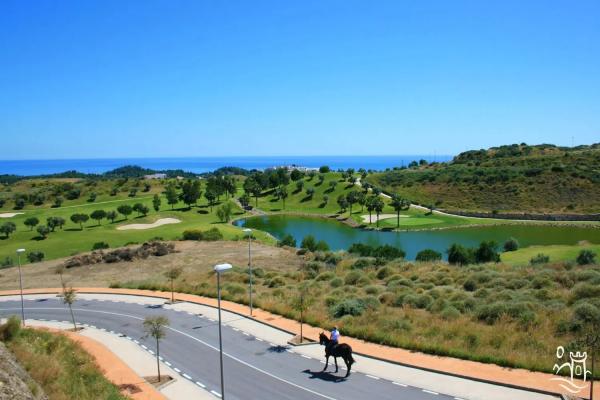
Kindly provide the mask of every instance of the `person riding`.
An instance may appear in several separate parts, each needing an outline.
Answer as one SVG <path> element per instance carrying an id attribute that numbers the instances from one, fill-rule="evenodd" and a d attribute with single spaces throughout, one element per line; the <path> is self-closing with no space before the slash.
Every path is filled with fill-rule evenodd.
<path id="1" fill-rule="evenodd" d="M 339 342 L 340 334 L 337 326 L 335 326 L 331 332 L 330 336 L 330 340 L 329 347 L 328 345 L 330 352 Z"/>

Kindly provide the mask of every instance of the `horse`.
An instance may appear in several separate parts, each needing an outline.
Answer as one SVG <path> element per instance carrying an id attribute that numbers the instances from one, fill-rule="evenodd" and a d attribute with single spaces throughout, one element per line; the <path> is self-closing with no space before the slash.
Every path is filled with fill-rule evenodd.
<path id="1" fill-rule="evenodd" d="M 334 357 L 335 366 L 336 368 L 335 372 L 337 373 L 338 369 L 337 358 L 342 357 L 345 363 L 347 368 L 347 372 L 345 376 L 348 377 L 351 370 L 351 366 L 355 361 L 352 356 L 352 348 L 347 344 L 343 343 L 336 346 L 331 349 L 329 347 L 330 340 L 325 333 L 321 332 L 319 336 L 319 341 L 320 345 L 325 345 L 325 351 L 326 361 L 325 366 L 323 370 L 324 372 L 328 367 L 328 361 L 330 356 Z"/>

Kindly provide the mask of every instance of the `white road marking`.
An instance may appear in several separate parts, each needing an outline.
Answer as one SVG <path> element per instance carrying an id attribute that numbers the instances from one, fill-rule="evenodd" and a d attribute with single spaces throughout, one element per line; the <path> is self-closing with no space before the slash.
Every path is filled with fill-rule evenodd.
<path id="1" fill-rule="evenodd" d="M 264 340 L 257 337 L 256 336 L 256 340 L 261 342 L 265 341 Z"/>
<path id="2" fill-rule="evenodd" d="M 181 373 L 181 369 L 180 371 L 179 369 L 175 367 L 176 368 L 172 368 L 178 373 Z"/>
<path id="3" fill-rule="evenodd" d="M 221 396 L 222 398 L 221 394 L 213 390 L 211 390 L 211 393 L 220 398 Z"/>
<path id="4" fill-rule="evenodd" d="M 255 370 L 281 382 L 329 400 L 337 400 L 334 398 L 297 384 L 277 376 L 269 372 L 255 366 L 228 353 L 223 352 L 224 355 L 237 362 Z M 145 320 L 143 318 L 132 315 L 106 311 L 83 309 L 74 309 L 74 311 L 104 314 L 121 316 L 141 321 Z M 167 329 L 180 334 L 200 343 L 210 348 L 215 351 L 219 351 L 219 348 L 212 345 L 200 339 L 171 327 L 167 327 Z M 44 308 L 28 308 L 31 310 L 54 310 L 58 309 L 63 310 L 63 308 L 57 308 L 48 307 Z M 180 372 L 175 367 L 174 369 L 176 372 Z"/>
<path id="5" fill-rule="evenodd" d="M 200 382 L 197 381 L 194 383 L 202 388 L 206 388 L 206 386 Z"/>
<path id="6" fill-rule="evenodd" d="M 239 329 L 237 328 L 232 328 L 234 331 L 239 332 Z"/>
<path id="7" fill-rule="evenodd" d="M 269 345 L 272 347 L 279 347 L 275 344 L 270 342 Z"/>
<path id="8" fill-rule="evenodd" d="M 292 350 L 288 349 L 285 350 L 288 352 L 293 354 L 296 353 Z"/>
<path id="9" fill-rule="evenodd" d="M 392 380 L 392 384 L 404 387 L 407 387 L 407 385 L 405 384 L 393 381 Z"/>
<path id="10" fill-rule="evenodd" d="M 148 349 L 148 352 L 153 355 L 156 354 L 150 349 Z"/>
<path id="11" fill-rule="evenodd" d="M 422 389 L 423 392 L 428 393 L 434 395 L 438 395 L 439 393 L 433 391 L 425 390 L 427 389 Z"/>
<path id="12" fill-rule="evenodd" d="M 143 344 L 141 346 L 142 348 L 147 350 L 149 348 Z"/>
<path id="13" fill-rule="evenodd" d="M 184 373 L 181 375 L 185 378 L 189 380 L 192 380 L 191 376 L 187 375 L 189 374 Z"/>
<path id="14" fill-rule="evenodd" d="M 312 358 L 303 354 L 300 355 L 303 357 L 309 359 L 310 359 Z"/>
<path id="15" fill-rule="evenodd" d="M 165 360 L 165 364 L 170 367 L 172 364 L 170 362 L 166 361 Z"/>
<path id="16" fill-rule="evenodd" d="M 365 374 L 366 376 L 372 379 L 378 380 L 381 378 L 372 375 L 366 374 Z"/>
<path id="17" fill-rule="evenodd" d="M 243 335 L 248 336 L 250 336 L 247 332 L 243 332 Z"/>

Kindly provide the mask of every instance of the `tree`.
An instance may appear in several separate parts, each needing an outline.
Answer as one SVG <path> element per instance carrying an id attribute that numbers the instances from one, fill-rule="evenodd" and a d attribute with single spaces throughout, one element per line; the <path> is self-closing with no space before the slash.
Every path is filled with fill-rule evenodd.
<path id="1" fill-rule="evenodd" d="M 164 273 L 165 277 L 170 280 L 171 294 L 171 303 L 174 303 L 174 280 L 176 280 L 181 274 L 182 273 L 182 269 L 177 267 L 172 267 Z"/>
<path id="2" fill-rule="evenodd" d="M 447 251 L 448 255 L 448 261 L 450 264 L 465 265 L 472 263 L 474 258 L 473 254 L 471 250 L 466 248 L 459 244 L 455 244 L 457 243 L 451 245 Z"/>
<path id="3" fill-rule="evenodd" d="M 441 260 L 442 256 L 442 254 L 441 253 L 431 249 L 425 249 L 418 252 L 415 258 L 416 261 L 424 262 L 428 262 Z"/>
<path id="4" fill-rule="evenodd" d="M 372 205 L 377 217 L 376 226 L 379 227 L 379 222 L 380 218 L 379 217 L 384 208 L 385 204 L 382 199 L 378 196 L 377 196 L 373 199 L 373 203 Z"/>
<path id="5" fill-rule="evenodd" d="M 250 197 L 248 193 L 244 192 L 238 199 L 241 205 L 244 209 L 248 208 L 250 204 Z"/>
<path id="6" fill-rule="evenodd" d="M 87 222 L 89 218 L 90 217 L 86 214 L 82 213 L 76 213 L 72 215 L 71 216 L 70 218 L 72 222 L 80 225 L 80 230 L 84 229 L 83 228 L 83 223 Z"/>
<path id="7" fill-rule="evenodd" d="M 400 225 L 399 220 L 400 222 L 400 212 L 404 210 L 408 210 L 410 206 L 410 202 L 407 200 L 396 194 L 395 193 L 392 197 L 390 205 L 393 207 L 397 214 L 397 227 L 398 229 Z"/>
<path id="8" fill-rule="evenodd" d="M 61 229 L 64 226 L 65 222 L 64 218 L 60 217 L 48 217 L 46 222 L 48 227 L 51 231 L 52 232 L 54 232 L 57 227 Z"/>
<path id="9" fill-rule="evenodd" d="M 320 185 L 324 182 L 325 178 L 325 175 L 321 174 L 319 174 L 318 177 L 318 185 Z"/>
<path id="10" fill-rule="evenodd" d="M 493 241 L 482 241 L 479 246 L 474 252 L 475 262 L 479 263 L 496 262 L 500 262 L 500 257 L 497 251 L 497 243 Z"/>
<path id="11" fill-rule="evenodd" d="M 212 190 L 209 190 L 208 187 L 204 194 L 204 196 L 208 202 L 209 208 L 210 206 L 210 210 L 212 213 L 212 208 L 215 202 L 217 196 L 216 195 Z"/>
<path id="12" fill-rule="evenodd" d="M 24 198 L 20 197 L 16 197 L 14 201 L 14 209 L 19 210 L 24 208 L 26 203 Z"/>
<path id="13" fill-rule="evenodd" d="M 170 182 L 167 186 L 165 190 L 165 195 L 167 199 L 167 203 L 171 206 L 173 211 L 173 209 L 175 204 L 177 204 L 179 200 L 179 196 L 178 195 L 177 190 L 173 182 Z"/>
<path id="14" fill-rule="evenodd" d="M 67 288 L 65 284 L 63 284 L 63 303 L 68 305 L 72 319 L 72 320 L 75 332 L 77 329 L 77 327 L 72 307 L 73 303 L 75 302 L 77 297 L 76 295 L 76 291 L 71 287 Z M 62 273 L 61 275 L 61 281 L 62 279 Z"/>
<path id="15" fill-rule="evenodd" d="M 310 187 L 306 189 L 306 194 L 309 199 L 312 199 L 315 193 L 315 189 L 311 187 Z"/>
<path id="16" fill-rule="evenodd" d="M 327 205 L 329 201 L 329 197 L 328 195 L 324 195 L 323 198 L 323 207 L 327 206 Z"/>
<path id="17" fill-rule="evenodd" d="M 303 282 L 299 287 L 296 293 L 292 298 L 291 307 L 300 314 L 299 323 L 300 321 L 300 343 L 304 342 L 303 341 L 303 329 L 304 315 L 309 308 L 314 302 L 314 296 L 311 296 L 307 282 Z"/>
<path id="18" fill-rule="evenodd" d="M 110 223 L 114 223 L 114 221 L 117 217 L 118 215 L 116 211 L 112 210 L 106 213 L 106 218 L 112 222 Z"/>
<path id="19" fill-rule="evenodd" d="M 152 317 L 148 316 L 150 317 L 146 317 L 143 323 L 143 327 L 146 334 L 144 338 L 151 336 L 156 339 L 156 357 L 158 376 L 158 381 L 161 382 L 160 365 L 160 355 L 159 344 L 160 340 L 166 336 L 166 331 L 165 327 L 169 325 L 169 321 L 167 317 L 163 316 L 158 316 Z"/>
<path id="20" fill-rule="evenodd" d="M 91 192 L 87 201 L 90 202 L 95 202 L 96 198 L 97 198 L 97 194 L 95 192 Z"/>
<path id="21" fill-rule="evenodd" d="M 4 234 L 7 239 L 16 229 L 16 225 L 12 222 L 4 222 L 0 227 L 0 233 Z"/>
<path id="22" fill-rule="evenodd" d="M 328 166 L 322 166 L 319 168 L 319 172 L 322 174 L 324 174 L 330 172 L 330 167 Z"/>
<path id="23" fill-rule="evenodd" d="M 340 208 L 342 213 L 345 212 L 348 207 L 348 201 L 345 195 L 344 194 L 340 194 L 337 199 L 337 202 Z"/>
<path id="24" fill-rule="evenodd" d="M 357 203 L 361 205 L 361 212 L 363 212 L 367 196 L 366 195 L 363 191 L 357 191 L 356 198 Z"/>
<path id="25" fill-rule="evenodd" d="M 301 243 L 301 248 L 306 249 L 310 251 L 315 251 L 316 249 L 317 243 L 315 237 L 312 235 L 308 235 L 303 238 L 303 239 Z"/>
<path id="26" fill-rule="evenodd" d="M 374 203 L 378 196 L 370 195 L 368 196 L 367 196 L 365 201 L 365 205 L 369 213 L 369 224 L 372 224 L 372 212 L 374 209 L 375 203 Z"/>
<path id="27" fill-rule="evenodd" d="M 356 204 L 358 200 L 358 196 L 360 192 L 353 190 L 347 194 L 346 199 L 349 206 L 349 213 L 351 217 L 352 213 L 353 204 Z"/>
<path id="28" fill-rule="evenodd" d="M 519 241 L 518 243 L 517 239 L 511 237 L 505 242 L 503 247 L 505 252 L 515 251 L 518 250 L 519 246 Z"/>
<path id="29" fill-rule="evenodd" d="M 292 181 L 297 181 L 301 180 L 304 176 L 304 173 L 297 169 L 293 169 L 290 174 L 290 177 Z M 301 188 L 298 190 L 300 191 L 303 189 Z"/>
<path id="30" fill-rule="evenodd" d="M 144 215 L 145 216 L 148 214 L 149 210 L 149 208 L 143 204 L 141 203 L 136 203 L 132 208 L 132 210 L 138 213 L 138 216 Z"/>
<path id="31" fill-rule="evenodd" d="M 579 254 L 578 255 L 576 260 L 579 265 L 586 265 L 593 264 L 595 263 L 596 253 L 590 250 L 581 250 Z"/>
<path id="32" fill-rule="evenodd" d="M 91 218 L 97 221 L 99 227 L 100 223 L 101 225 L 101 220 L 105 218 L 107 214 L 106 211 L 102 210 L 94 210 L 90 215 Z"/>
<path id="33" fill-rule="evenodd" d="M 50 230 L 47 226 L 43 225 L 39 225 L 36 230 L 40 236 L 44 239 L 45 239 L 50 232 Z"/>
<path id="34" fill-rule="evenodd" d="M 133 211 L 132 207 L 128 205 L 120 205 L 117 209 L 117 211 L 125 217 L 126 220 L 128 217 Z"/>
<path id="35" fill-rule="evenodd" d="M 157 194 L 155 194 L 152 201 L 154 210 L 157 212 L 160 210 L 161 202 L 160 196 Z"/>
<path id="36" fill-rule="evenodd" d="M 276 194 L 278 198 L 282 200 L 282 208 L 285 209 L 285 200 L 288 196 L 288 192 L 286 187 L 285 186 L 281 186 L 276 190 Z"/>
<path id="37" fill-rule="evenodd" d="M 25 218 L 24 225 L 30 228 L 30 231 L 32 231 L 35 226 L 39 224 L 40 220 L 36 217 L 30 217 L 26 219 Z"/>
<path id="38" fill-rule="evenodd" d="M 303 190 L 305 184 L 303 180 L 297 180 L 296 183 L 296 192 L 299 193 Z"/>
<path id="39" fill-rule="evenodd" d="M 134 187 L 130 189 L 129 197 L 135 197 L 137 194 L 138 189 Z"/>
<path id="40" fill-rule="evenodd" d="M 4 207 L 4 206 L 6 203 L 6 199 L 4 198 L 0 198 L 0 208 Z"/>
<path id="41" fill-rule="evenodd" d="M 231 203 L 227 202 L 218 208 L 216 214 L 220 221 L 224 223 L 230 221 L 232 212 L 232 208 Z"/>
<path id="42" fill-rule="evenodd" d="M 200 182 L 198 179 L 193 180 L 189 179 L 183 183 L 182 187 L 182 191 L 179 197 L 182 202 L 188 206 L 188 209 L 191 209 L 192 204 L 196 204 L 199 198 L 201 197 Z"/>
<path id="43" fill-rule="evenodd" d="M 243 187 L 245 192 L 255 197 L 255 205 L 257 208 L 258 204 L 258 197 L 261 195 L 262 191 L 262 186 L 259 181 L 257 176 L 256 175 L 250 177 L 245 180 Z"/>
<path id="44" fill-rule="evenodd" d="M 333 192 L 335 189 L 338 183 L 336 180 L 332 180 L 328 182 L 329 187 L 328 191 L 330 192 Z"/>

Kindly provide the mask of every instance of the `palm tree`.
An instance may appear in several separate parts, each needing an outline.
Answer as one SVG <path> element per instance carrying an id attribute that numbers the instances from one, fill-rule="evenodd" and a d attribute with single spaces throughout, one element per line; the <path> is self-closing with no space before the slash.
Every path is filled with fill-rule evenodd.
<path id="1" fill-rule="evenodd" d="M 167 317 L 163 316 L 158 316 L 152 317 L 148 316 L 150 317 L 146 317 L 143 323 L 143 327 L 146 334 L 144 338 L 151 336 L 156 339 L 156 357 L 158 377 L 159 384 L 161 380 L 160 367 L 160 358 L 159 341 L 166 336 L 166 332 L 165 327 L 169 325 L 169 321 Z"/>
<path id="2" fill-rule="evenodd" d="M 385 205 L 385 203 L 377 195 L 373 201 L 373 205 L 372 203 L 373 208 L 376 213 L 377 217 L 376 226 L 379 227 L 379 217 Z"/>
<path id="3" fill-rule="evenodd" d="M 288 192 L 286 187 L 285 186 L 281 186 L 277 189 L 276 193 L 277 197 L 282 200 L 283 207 L 281 208 L 285 209 L 285 200 L 288 196 Z"/>
<path id="4" fill-rule="evenodd" d="M 410 202 L 407 200 L 396 194 L 395 193 L 392 197 L 391 203 L 390 204 L 394 209 L 397 213 L 397 228 L 399 228 L 400 215 L 400 211 L 405 210 L 407 210 L 410 206 Z"/>

